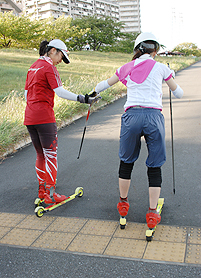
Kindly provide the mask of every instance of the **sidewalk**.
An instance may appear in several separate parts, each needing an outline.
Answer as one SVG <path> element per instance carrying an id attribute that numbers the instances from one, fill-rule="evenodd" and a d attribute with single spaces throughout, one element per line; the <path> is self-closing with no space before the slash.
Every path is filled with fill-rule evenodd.
<path id="1" fill-rule="evenodd" d="M 34 215 L 4 213 L 0 213 L 0 244 L 18 247 L 44 249 L 77 254 L 81 253 L 98 255 L 103 257 L 124 258 L 149 262 L 154 258 L 154 262 L 167 262 L 185 265 L 192 265 L 201 267 L 201 228 L 193 227 L 180 227 L 164 225 L 158 225 L 152 242 L 147 242 L 145 238 L 145 233 L 147 228 L 146 224 L 132 223 L 128 223 L 125 230 L 121 230 L 117 221 L 107 221 L 79 218 L 57 217 L 45 216 L 38 218 Z M 127 248 L 122 248 L 122 246 L 127 246 Z"/>
<path id="2" fill-rule="evenodd" d="M 80 186 L 84 187 L 84 196 L 79 201 L 75 200 L 39 218 L 34 213 L 34 200 L 37 195 L 37 180 L 34 168 L 36 155 L 33 146 L 29 146 L 7 158 L 0 165 L 0 201 L 1 205 L 0 216 L 0 277 L 13 278 L 57 277 L 72 278 L 192 278 L 201 277 L 201 213 L 200 209 L 201 189 L 201 174 L 200 170 L 201 160 L 200 146 L 201 130 L 200 104 L 201 100 L 201 61 L 185 70 L 178 73 L 176 77 L 177 82 L 185 91 L 184 97 L 180 100 L 173 98 L 174 141 L 176 194 L 172 194 L 172 168 L 169 99 L 169 91 L 166 85 L 163 86 L 164 96 L 163 100 L 166 131 L 167 160 L 163 167 L 163 182 L 161 196 L 165 198 L 165 204 L 162 214 L 162 219 L 157 228 L 152 242 L 147 242 L 145 238 L 146 225 L 145 217 L 148 206 L 148 185 L 145 162 L 147 155 L 147 150 L 143 139 L 140 156 L 134 167 L 129 195 L 130 207 L 125 230 L 121 230 L 119 226 L 119 216 L 116 207 L 119 198 L 118 179 L 119 156 L 118 158 L 120 124 L 125 98 L 120 99 L 112 104 L 90 115 L 80 160 L 77 156 L 86 119 L 82 118 L 67 127 L 60 130 L 58 135 L 59 139 L 58 158 L 59 163 L 57 188 L 59 193 L 69 196 L 76 187 Z"/>

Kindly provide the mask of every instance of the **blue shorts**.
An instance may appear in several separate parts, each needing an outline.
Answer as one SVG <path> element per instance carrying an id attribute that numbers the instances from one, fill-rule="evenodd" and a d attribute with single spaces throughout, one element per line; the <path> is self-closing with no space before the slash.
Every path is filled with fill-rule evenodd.
<path id="1" fill-rule="evenodd" d="M 161 167 L 165 163 L 166 159 L 165 133 L 164 121 L 164 117 L 160 110 L 156 109 L 148 108 L 130 108 L 123 114 L 121 120 L 121 124 L 120 143 L 119 156 L 122 161 L 126 163 L 133 163 L 138 159 L 141 147 L 141 137 L 144 136 L 147 146 L 148 152 L 148 156 L 145 164 L 149 167 Z"/>

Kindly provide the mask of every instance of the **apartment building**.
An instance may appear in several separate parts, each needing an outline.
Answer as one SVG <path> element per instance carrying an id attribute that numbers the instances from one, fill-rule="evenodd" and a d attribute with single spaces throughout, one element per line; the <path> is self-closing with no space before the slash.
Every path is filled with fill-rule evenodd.
<path id="1" fill-rule="evenodd" d="M 124 31 L 128 33 L 140 32 L 141 28 L 140 11 L 140 0 L 112 0 L 114 1 L 106 0 L 107 1 L 101 0 L 13 0 L 18 4 L 22 5 L 25 13 L 33 18 L 38 19 L 44 19 L 52 16 L 56 19 L 61 15 L 70 16 L 73 18 L 87 16 L 97 15 L 98 18 L 102 16 L 109 16 L 114 19 L 118 21 L 122 21 L 125 25 Z"/>
<path id="2" fill-rule="evenodd" d="M 118 3 L 108 1 L 96 0 L 71 0 L 70 6 L 71 4 L 71 8 L 69 11 L 69 15 L 73 17 L 73 18 L 81 16 L 97 15 L 98 19 L 99 18 L 102 16 L 110 16 L 110 17 L 119 21 L 119 7 Z"/>
<path id="3" fill-rule="evenodd" d="M 61 15 L 70 16 L 73 18 L 85 16 L 95 15 L 95 13 L 98 17 L 105 16 L 109 16 L 112 18 L 119 20 L 119 7 L 118 3 L 114 2 L 105 1 L 99 0 L 16 0 L 17 2 L 21 2 L 23 6 L 23 9 L 27 15 L 29 15 L 33 18 L 40 19 L 44 19 L 52 16 L 56 19 Z"/>
<path id="4" fill-rule="evenodd" d="M 134 1 L 128 0 L 115 0 L 118 2 L 119 6 L 120 18 L 119 20 L 125 24 L 124 32 L 129 33 L 140 32 L 141 30 L 141 26 L 140 7 L 140 0 L 132 0 Z"/>
<path id="5" fill-rule="evenodd" d="M 3 12 L 8 12 L 13 11 L 13 13 L 17 15 L 18 14 L 22 12 L 22 8 L 13 1 L 11 0 L 0 0 L 0 12 L 5 13 Z"/>

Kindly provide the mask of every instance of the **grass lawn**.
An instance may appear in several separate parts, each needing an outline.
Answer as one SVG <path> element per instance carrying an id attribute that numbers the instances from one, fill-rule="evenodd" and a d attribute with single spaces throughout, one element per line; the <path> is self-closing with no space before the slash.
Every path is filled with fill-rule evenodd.
<path id="1" fill-rule="evenodd" d="M 103 75 L 107 77 L 113 74 L 118 67 L 125 63 L 130 61 L 133 55 L 111 53 L 89 52 L 84 51 L 80 52 L 74 52 L 70 53 L 70 57 L 71 63 L 67 65 L 63 63 L 57 66 L 59 72 L 62 80 L 65 86 L 69 86 L 73 87 L 73 82 L 77 83 L 83 80 L 89 80 L 92 85 L 96 83 L 99 77 L 100 82 Z M 13 91 L 20 93 L 24 91 L 24 88 L 26 77 L 27 72 L 29 68 L 36 60 L 39 57 L 37 51 L 25 50 L 2 49 L 0 52 L 0 80 L 1 84 L 0 91 L 0 100 L 9 95 Z"/>
<path id="2" fill-rule="evenodd" d="M 28 136 L 26 128 L 23 124 L 24 112 L 26 104 L 23 96 L 26 77 L 27 72 L 29 68 L 38 57 L 38 52 L 33 50 L 5 49 L 0 49 L 0 56 L 0 116 L 0 158 L 10 149 L 12 150 L 16 143 Z M 114 53 L 107 53 L 88 51 L 82 51 L 80 52 L 74 52 L 70 53 L 70 57 L 71 63 L 67 65 L 63 63 L 57 66 L 60 75 L 65 88 L 77 94 L 85 94 L 91 91 L 97 83 L 108 78 L 114 74 L 117 68 L 132 60 L 132 54 Z M 79 103 L 62 99 L 56 96 L 55 99 L 55 113 L 58 126 L 64 121 L 69 120 L 78 114 L 82 114 L 88 109 L 88 105 L 84 105 Z M 193 57 L 157 57 L 156 60 L 165 64 L 169 63 L 171 68 L 177 71 L 186 67 L 198 60 Z M 109 103 L 115 98 L 120 97 L 122 92 L 126 92 L 126 87 L 119 83 L 114 86 L 101 93 L 102 99 L 96 106 L 100 106 L 103 102 Z"/>

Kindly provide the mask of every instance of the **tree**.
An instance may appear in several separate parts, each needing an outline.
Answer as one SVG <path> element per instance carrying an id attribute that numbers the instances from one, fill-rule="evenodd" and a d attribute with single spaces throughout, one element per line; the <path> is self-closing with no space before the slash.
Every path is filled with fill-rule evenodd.
<path id="1" fill-rule="evenodd" d="M 71 18 L 69 17 L 64 17 L 64 15 L 60 16 L 56 19 L 52 18 L 54 17 L 50 17 L 47 19 L 43 20 L 43 23 L 45 27 L 45 31 L 43 35 L 47 40 L 51 40 L 56 38 L 61 40 L 64 41 L 69 37 L 71 36 L 71 26 L 70 28 L 71 22 Z"/>
<path id="2" fill-rule="evenodd" d="M 176 46 L 173 50 L 173 52 L 176 51 L 184 53 L 187 56 L 191 56 L 189 55 L 197 56 L 201 56 L 201 51 L 194 43 L 190 43 L 186 42 L 187 43 L 183 43 Z"/>
<path id="3" fill-rule="evenodd" d="M 89 25 L 84 23 L 86 23 L 85 21 L 86 17 L 84 18 L 75 18 L 71 23 L 72 28 L 76 28 L 74 29 L 78 30 L 77 34 L 73 34 L 75 35 L 70 39 L 70 46 L 74 49 L 78 50 L 82 50 L 82 48 L 86 45 L 87 41 L 87 35 L 90 31 L 90 28 L 86 26 L 88 26 Z"/>
<path id="4" fill-rule="evenodd" d="M 11 12 L 7 12 L 5 13 L 0 13 L 0 45 L 3 47 L 10 47 L 11 45 L 15 47 L 36 47 L 37 44 L 38 46 L 38 41 L 40 36 L 43 29 L 41 22 L 34 22 L 28 17 L 24 15 L 23 15 L 19 17 L 15 15 Z"/>
<path id="5" fill-rule="evenodd" d="M 124 33 L 126 34 L 122 34 L 121 40 L 120 38 L 112 47 L 107 47 L 106 50 L 109 50 L 114 52 L 118 52 L 129 53 L 129 54 L 133 52 L 134 44 L 135 41 L 137 36 L 140 34 L 138 33 L 132 33 L 134 34 L 128 33 Z"/>
<path id="6" fill-rule="evenodd" d="M 13 13 L 9 12 L 7 13 L 0 13 L 0 45 L 4 47 L 10 47 L 12 40 L 12 32 L 14 25 L 14 19 L 15 17 Z"/>
<path id="7" fill-rule="evenodd" d="M 61 40 L 65 42 L 68 48 L 70 48 L 74 46 L 75 45 L 74 40 L 76 41 L 75 38 L 79 38 L 85 35 L 86 31 L 81 29 L 76 26 L 71 25 L 72 19 L 71 17 L 66 17 L 63 15 L 54 20 L 53 16 L 49 18 L 45 20 L 44 19 L 45 31 L 43 35 L 47 40 L 55 39 L 56 38 Z"/>
<path id="8" fill-rule="evenodd" d="M 23 15 L 19 17 L 17 15 L 14 20 L 14 25 L 12 32 L 12 41 L 13 39 L 12 46 L 13 46 L 21 48 L 37 48 L 41 40 L 41 35 L 44 30 L 44 27 L 41 21 L 33 21 L 27 16 Z"/>
<path id="9" fill-rule="evenodd" d="M 121 29 L 124 25 L 120 22 L 115 22 L 114 20 L 107 16 L 108 17 L 97 18 L 97 16 L 87 16 L 89 17 L 77 18 L 71 22 L 73 23 L 72 24 L 80 28 L 87 30 L 86 34 L 80 38 L 79 39 L 79 43 L 82 44 L 88 42 L 93 50 L 100 50 L 101 46 L 112 45 L 116 42 L 117 39 L 122 36 Z"/>

